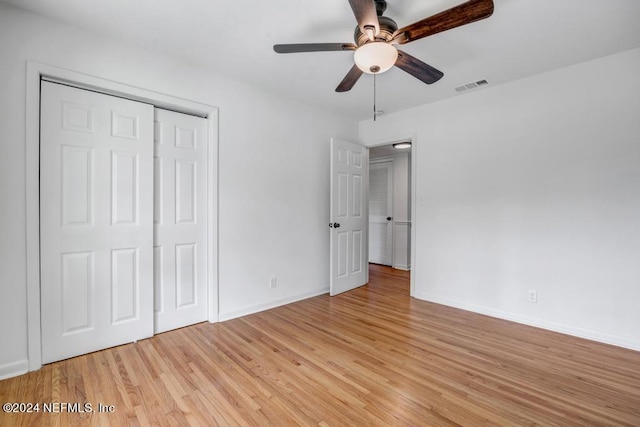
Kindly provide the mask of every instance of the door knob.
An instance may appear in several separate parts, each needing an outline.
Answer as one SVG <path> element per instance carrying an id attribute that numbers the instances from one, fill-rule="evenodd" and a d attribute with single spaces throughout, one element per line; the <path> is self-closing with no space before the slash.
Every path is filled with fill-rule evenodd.
<path id="1" fill-rule="evenodd" d="M 391 221 L 392 220 L 392 216 L 391 218 L 390 216 L 386 218 L 387 221 Z"/>
<path id="2" fill-rule="evenodd" d="M 332 228 L 330 227 L 335 228 L 340 228 L 340 224 L 338 223 L 329 223 L 329 227 Z"/>

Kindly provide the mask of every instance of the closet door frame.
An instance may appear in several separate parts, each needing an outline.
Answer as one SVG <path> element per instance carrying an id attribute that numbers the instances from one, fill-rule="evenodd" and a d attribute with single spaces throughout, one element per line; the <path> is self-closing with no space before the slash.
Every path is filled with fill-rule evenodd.
<path id="1" fill-rule="evenodd" d="M 207 118 L 208 124 L 207 218 L 207 305 L 208 321 L 213 323 L 218 321 L 218 161 L 218 108 L 210 105 L 198 103 L 86 74 L 28 60 L 26 74 L 26 197 L 27 310 L 28 366 L 29 371 L 39 370 L 42 365 L 40 295 L 40 240 L 39 175 L 40 153 L 40 83 L 42 79 L 50 79 L 73 86 L 146 103 L 162 108 Z"/>

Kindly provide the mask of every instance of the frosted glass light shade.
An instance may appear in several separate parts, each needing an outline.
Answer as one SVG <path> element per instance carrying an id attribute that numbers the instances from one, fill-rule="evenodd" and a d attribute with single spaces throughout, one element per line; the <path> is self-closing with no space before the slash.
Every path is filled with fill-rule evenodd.
<path id="1" fill-rule="evenodd" d="M 354 54 L 354 60 L 359 69 L 366 73 L 371 74 L 381 73 L 390 69 L 396 62 L 398 55 L 398 51 L 393 45 L 383 42 L 370 42 L 359 47 Z"/>
<path id="2" fill-rule="evenodd" d="M 396 149 L 406 149 L 411 148 L 412 145 L 411 142 L 399 142 L 401 143 L 397 143 L 393 144 L 393 147 Z"/>

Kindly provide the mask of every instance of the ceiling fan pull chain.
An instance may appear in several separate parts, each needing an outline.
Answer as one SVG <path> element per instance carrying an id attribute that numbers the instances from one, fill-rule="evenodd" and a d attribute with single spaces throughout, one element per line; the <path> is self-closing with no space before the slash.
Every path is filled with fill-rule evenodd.
<path id="1" fill-rule="evenodd" d="M 375 122 L 377 117 L 376 104 L 376 74 L 378 73 L 373 73 L 374 92 L 373 95 L 373 118 Z"/>

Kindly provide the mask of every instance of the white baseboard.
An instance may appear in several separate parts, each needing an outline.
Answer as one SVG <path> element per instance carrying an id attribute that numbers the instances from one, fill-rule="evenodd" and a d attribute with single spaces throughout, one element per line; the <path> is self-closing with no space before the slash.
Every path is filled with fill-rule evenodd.
<path id="1" fill-rule="evenodd" d="M 219 321 L 231 320 L 232 319 L 256 313 L 288 304 L 325 294 L 329 292 L 329 287 L 320 290 L 296 295 L 277 300 L 251 306 L 228 312 L 223 312 L 219 314 Z"/>
<path id="2" fill-rule="evenodd" d="M 555 322 L 530 317 L 503 311 L 444 298 L 435 298 L 429 295 L 416 293 L 414 297 L 427 301 L 485 315 L 527 325 L 565 334 L 598 342 L 617 346 L 633 350 L 640 351 L 640 341 L 628 337 L 624 337 Z"/>
<path id="3" fill-rule="evenodd" d="M 27 373 L 29 370 L 29 365 L 28 360 L 22 360 L 15 362 L 11 363 L 2 365 L 0 365 L 0 380 L 1 380 L 21 375 Z"/>
<path id="4" fill-rule="evenodd" d="M 392 268 L 406 271 L 410 271 L 411 270 L 410 265 L 398 264 L 396 264 L 392 266 L 394 267 Z"/>

